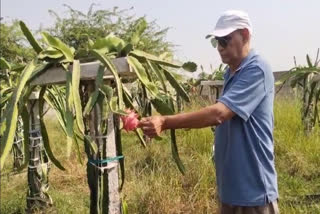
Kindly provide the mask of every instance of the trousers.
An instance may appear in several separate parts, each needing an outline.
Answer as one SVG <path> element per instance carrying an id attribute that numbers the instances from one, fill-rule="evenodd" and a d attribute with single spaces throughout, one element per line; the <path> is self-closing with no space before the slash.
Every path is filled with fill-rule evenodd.
<path id="1" fill-rule="evenodd" d="M 261 206 L 249 206 L 251 207 L 245 206 L 238 206 L 230 205 L 222 203 L 219 204 L 219 209 L 218 214 L 277 214 L 281 213 L 279 211 L 277 200 L 276 201 L 268 203 L 268 204 Z"/>

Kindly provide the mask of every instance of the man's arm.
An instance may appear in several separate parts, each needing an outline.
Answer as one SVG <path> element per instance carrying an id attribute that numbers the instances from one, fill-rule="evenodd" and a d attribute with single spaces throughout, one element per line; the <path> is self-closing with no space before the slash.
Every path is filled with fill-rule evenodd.
<path id="1" fill-rule="evenodd" d="M 202 128 L 210 126 L 218 125 L 222 123 L 226 120 L 228 120 L 232 118 L 235 114 L 226 106 L 222 103 L 218 102 L 219 103 L 204 108 L 198 111 L 188 113 L 184 113 L 178 114 L 177 115 L 165 116 L 164 127 L 164 129 L 169 129 L 190 128 Z"/>
<path id="2" fill-rule="evenodd" d="M 152 137 L 159 136 L 162 131 L 166 129 L 194 128 L 202 128 L 206 127 L 220 124 L 227 120 L 231 119 L 235 114 L 235 113 L 230 110 L 227 106 L 222 103 L 218 102 L 219 103 L 204 108 L 198 111 L 187 113 L 183 113 L 175 115 L 165 116 L 156 116 L 152 117 L 144 118 L 140 121 L 139 125 L 147 136 Z"/>

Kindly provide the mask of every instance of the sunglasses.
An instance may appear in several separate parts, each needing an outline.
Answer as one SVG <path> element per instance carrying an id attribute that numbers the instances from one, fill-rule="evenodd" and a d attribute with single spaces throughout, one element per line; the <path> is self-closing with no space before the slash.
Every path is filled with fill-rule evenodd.
<path id="1" fill-rule="evenodd" d="M 231 41 L 232 37 L 228 35 L 229 36 L 219 37 L 215 37 L 211 39 L 211 42 L 213 46 L 214 47 L 216 48 L 218 43 L 222 48 L 226 48 L 227 47 L 229 42 Z"/>

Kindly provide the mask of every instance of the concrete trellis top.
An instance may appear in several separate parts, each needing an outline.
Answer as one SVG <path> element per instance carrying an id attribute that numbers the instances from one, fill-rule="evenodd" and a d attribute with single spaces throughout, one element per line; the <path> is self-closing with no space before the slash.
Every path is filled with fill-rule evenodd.
<path id="1" fill-rule="evenodd" d="M 31 82 L 31 85 L 46 85 L 57 84 L 66 82 L 66 75 L 65 70 L 61 67 L 54 67 L 49 69 L 36 78 Z M 96 62 L 82 63 L 80 65 L 80 72 L 81 74 L 80 79 L 83 80 L 95 80 L 99 67 L 103 64 L 99 62 L 101 61 L 94 61 Z M 116 58 L 112 60 L 113 64 L 115 65 L 116 69 L 118 72 L 120 77 L 131 78 L 136 77 L 135 72 L 133 72 L 127 61 L 126 57 L 121 57 L 123 58 Z M 113 76 L 111 72 L 107 69 L 105 69 L 104 74 L 104 79 L 113 79 Z M 68 68 L 72 71 L 72 65 Z"/>
<path id="2" fill-rule="evenodd" d="M 201 81 L 201 85 L 204 86 L 223 86 L 224 81 L 222 80 L 209 80 L 207 81 Z"/>

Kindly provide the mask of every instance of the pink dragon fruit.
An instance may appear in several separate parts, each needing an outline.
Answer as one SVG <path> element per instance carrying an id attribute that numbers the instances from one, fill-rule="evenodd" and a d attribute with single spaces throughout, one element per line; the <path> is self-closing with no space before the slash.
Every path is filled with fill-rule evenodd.
<path id="1" fill-rule="evenodd" d="M 127 131 L 127 132 L 130 131 L 135 130 L 137 127 L 139 122 L 138 118 L 138 114 L 133 111 L 134 110 L 129 109 L 125 110 L 125 111 L 129 114 L 125 116 L 120 116 L 121 119 L 123 123 L 123 129 Z"/>

